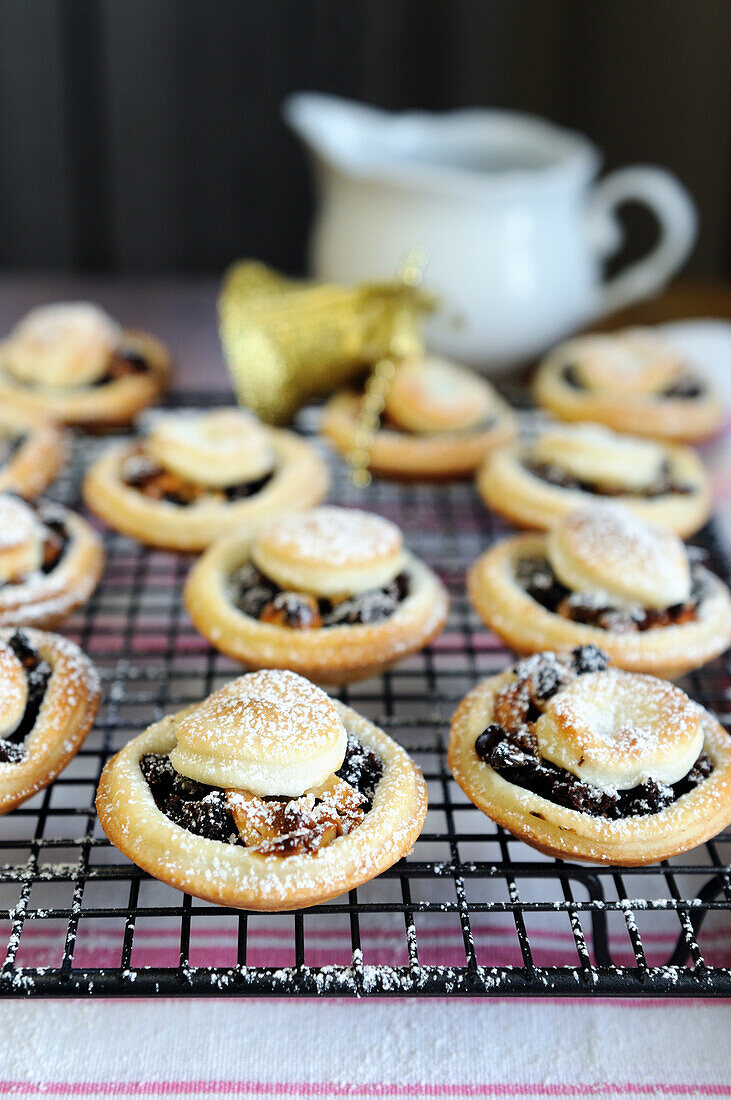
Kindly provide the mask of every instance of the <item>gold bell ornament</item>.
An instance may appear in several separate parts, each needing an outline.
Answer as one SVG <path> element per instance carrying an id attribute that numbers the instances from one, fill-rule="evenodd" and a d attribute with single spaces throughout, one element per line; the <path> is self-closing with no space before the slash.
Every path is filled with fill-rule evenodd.
<path id="1" fill-rule="evenodd" d="M 286 423 L 306 400 L 350 383 L 370 367 L 374 370 L 366 389 L 362 422 L 354 446 L 353 465 L 367 473 L 368 425 L 371 433 L 376 429 L 394 359 L 424 352 L 419 325 L 421 314 L 434 308 L 434 300 L 419 289 L 428 254 L 424 248 L 413 248 L 393 282 L 371 282 L 353 286 L 288 279 L 260 262 L 244 261 L 235 264 L 225 275 L 218 305 L 221 343 L 238 400 L 266 423 Z"/>

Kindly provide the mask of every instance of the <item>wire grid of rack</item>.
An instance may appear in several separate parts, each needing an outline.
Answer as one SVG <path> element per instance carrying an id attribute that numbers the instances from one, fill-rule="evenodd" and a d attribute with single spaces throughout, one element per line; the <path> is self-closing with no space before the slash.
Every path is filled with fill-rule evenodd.
<path id="1" fill-rule="evenodd" d="M 451 611 L 448 626 L 432 646 L 379 677 L 342 689 L 339 695 L 401 741 L 421 766 L 428 783 L 430 807 L 424 831 L 411 854 L 376 880 L 332 902 L 293 914 L 257 914 L 209 905 L 155 881 L 126 860 L 103 837 L 93 808 L 97 780 L 105 761 L 131 737 L 162 714 L 199 700 L 242 669 L 199 638 L 182 609 L 181 590 L 191 558 L 147 549 L 113 532 L 105 532 L 107 565 L 103 581 L 89 604 L 64 625 L 64 632 L 80 643 L 101 670 L 105 691 L 97 723 L 81 751 L 53 785 L 0 821 L 0 944 L 5 944 L 0 990 L 4 995 L 478 995 L 706 996 L 731 993 L 731 831 L 687 854 L 654 866 L 630 869 L 585 866 L 542 857 L 491 822 L 467 801 L 448 773 L 445 754 L 449 719 L 457 702 L 477 680 L 502 668 L 511 657 L 468 608 L 464 587 L 464 568 L 506 528 L 480 504 L 471 484 L 407 485 L 378 481 L 366 491 L 352 489 L 341 464 L 333 460 L 333 501 L 370 508 L 398 522 L 409 545 L 434 567 L 450 589 Z M 684 687 L 726 721 L 731 707 L 731 669 L 727 655 L 689 678 Z M 79 508 L 81 472 L 107 442 L 86 438 L 77 441 L 74 461 L 52 496 Z M 711 526 L 695 540 L 721 572 L 726 568 L 723 550 Z M 186 402 L 202 408 L 213 399 L 200 394 Z M 302 424 L 311 433 L 315 417 L 308 409 Z"/>

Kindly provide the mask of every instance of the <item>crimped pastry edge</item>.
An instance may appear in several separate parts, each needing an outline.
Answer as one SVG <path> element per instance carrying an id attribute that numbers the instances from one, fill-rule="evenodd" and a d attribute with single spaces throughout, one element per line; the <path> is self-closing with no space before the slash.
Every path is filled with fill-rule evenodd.
<path id="1" fill-rule="evenodd" d="M 478 493 L 486 505 L 518 525 L 531 528 L 548 529 L 571 511 L 603 498 L 597 495 L 550 484 L 530 473 L 521 462 L 529 449 L 526 444 L 514 444 L 496 449 L 487 459 L 476 475 Z M 611 497 L 612 502 L 621 504 L 647 522 L 663 526 L 683 537 L 691 536 L 707 521 L 711 513 L 712 501 L 710 481 L 699 456 L 689 447 L 666 444 L 666 449 L 675 473 L 694 485 L 694 491 L 686 495 L 667 494 L 658 498 L 646 499 L 620 495 Z"/>
<path id="2" fill-rule="evenodd" d="M 588 421 L 601 424 L 618 431 L 670 442 L 691 443 L 707 439 L 720 429 L 723 419 L 723 405 L 718 394 L 709 388 L 704 398 L 659 398 L 655 395 L 632 395 L 620 389 L 611 394 L 596 394 L 589 390 L 577 390 L 564 381 L 560 373 L 566 359 L 552 354 L 538 368 L 533 385 L 533 391 L 537 403 L 560 419 L 573 422 Z"/>
<path id="3" fill-rule="evenodd" d="M 0 763 L 0 815 L 8 812 L 50 784 L 76 754 L 92 726 L 98 710 L 101 697 L 101 686 L 98 674 L 90 659 L 71 641 L 63 637 L 31 628 L 24 628 L 24 632 L 43 658 L 49 662 L 53 670 L 34 729 L 26 740 L 27 755 L 19 764 Z M 14 628 L 2 628 L 0 638 L 5 642 L 14 632 Z"/>
<path id="4" fill-rule="evenodd" d="M 626 866 L 639 866 L 665 859 L 691 849 L 714 836 L 731 822 L 731 738 L 713 716 L 701 708 L 704 731 L 704 748 L 714 762 L 714 772 L 702 784 L 657 814 L 611 821 L 566 808 L 510 783 L 477 757 L 473 746 L 477 736 L 491 721 L 494 696 L 512 678 L 509 670 L 478 684 L 460 703 L 452 719 L 448 752 L 448 765 L 455 780 L 466 795 L 481 811 L 516 837 L 549 856 L 586 862 Z"/>
<path id="5" fill-rule="evenodd" d="M 263 911 L 285 911 L 314 905 L 334 898 L 382 873 L 410 851 L 422 830 L 427 808 L 426 786 L 421 772 L 405 752 L 386 733 L 344 704 L 334 701 L 347 729 L 378 755 L 385 767 L 375 795 L 372 810 L 358 828 L 316 853 L 270 857 L 194 835 L 174 824 L 158 809 L 138 764 L 144 752 L 169 752 L 175 740 L 170 717 L 163 719 L 143 732 L 108 762 L 101 776 L 96 803 L 101 827 L 114 845 L 147 872 L 177 888 L 214 903 Z"/>
<path id="6" fill-rule="evenodd" d="M 482 432 L 438 433 L 431 435 L 401 432 L 390 428 L 378 431 L 375 435 L 370 450 L 369 470 L 379 475 L 408 479 L 443 479 L 470 477 L 491 450 L 512 440 L 517 435 L 517 419 L 507 403 L 498 398 L 498 422 L 490 429 Z M 353 434 L 357 428 L 360 399 L 353 391 L 341 391 L 333 396 L 326 404 L 320 429 L 341 455 L 346 458 L 353 447 Z"/>
<path id="7" fill-rule="evenodd" d="M 252 532 L 278 514 L 308 508 L 320 502 L 327 495 L 330 481 L 327 467 L 308 443 L 292 433 L 277 429 L 270 429 L 280 465 L 269 483 L 253 497 L 232 503 L 211 503 L 201 506 L 180 507 L 169 503 L 150 500 L 134 489 L 126 486 L 120 476 L 121 463 L 134 449 L 135 443 L 114 445 L 91 466 L 84 479 L 83 496 L 88 506 L 103 520 L 116 530 L 147 544 L 173 550 L 202 550 L 216 538 L 234 529 Z"/>
<path id="8" fill-rule="evenodd" d="M 57 568 L 41 579 L 36 577 L 31 583 L 0 587 L 0 626 L 25 626 L 50 627 L 60 622 L 90 598 L 102 575 L 105 557 L 101 541 L 95 531 L 82 517 L 60 505 L 53 504 L 62 513 L 72 541 Z"/>
<path id="9" fill-rule="evenodd" d="M 608 653 L 613 664 L 627 670 L 674 678 L 703 665 L 725 651 L 731 643 L 731 598 L 727 589 L 716 576 L 708 572 L 713 594 L 705 604 L 704 616 L 699 620 L 634 634 L 608 631 L 595 626 L 574 622 L 544 608 L 529 596 L 515 581 L 512 567 L 520 557 L 546 556 L 547 540 L 544 534 L 525 534 L 507 538 L 495 544 L 474 562 L 467 574 L 468 599 L 484 623 L 502 637 L 514 652 L 525 654 L 550 650 L 567 650 L 579 645 L 592 644 Z"/>
<path id="10" fill-rule="evenodd" d="M 406 553 L 405 566 L 417 585 L 392 616 L 379 624 L 327 627 L 301 631 L 257 621 L 231 605 L 226 589 L 227 577 L 248 559 L 249 540 L 239 531 L 212 545 L 193 566 L 184 588 L 184 604 L 195 626 L 215 647 L 250 667 L 273 667 L 288 668 L 321 683 L 345 683 L 373 675 L 391 666 L 409 654 L 426 646 L 444 627 L 448 612 L 448 596 L 441 582 L 426 566 L 412 555 Z"/>
<path id="11" fill-rule="evenodd" d="M 0 401 L 9 416 L 41 415 L 60 423 L 82 426 L 88 429 L 109 430 L 129 423 L 138 412 L 155 402 L 166 386 L 170 371 L 170 355 L 165 345 L 151 335 L 135 331 L 125 331 L 123 335 L 125 345 L 144 354 L 151 369 L 143 373 L 131 374 L 100 386 L 68 387 L 72 392 L 66 393 L 60 389 L 20 386 L 0 367 Z"/>
<path id="12" fill-rule="evenodd" d="M 20 416 L 1 410 L 0 423 L 13 429 L 27 432 L 27 439 L 0 472 L 0 492 L 15 492 L 27 499 L 32 499 L 39 495 L 53 482 L 68 458 L 70 450 L 69 437 L 62 427 L 49 420 L 33 415 Z"/>

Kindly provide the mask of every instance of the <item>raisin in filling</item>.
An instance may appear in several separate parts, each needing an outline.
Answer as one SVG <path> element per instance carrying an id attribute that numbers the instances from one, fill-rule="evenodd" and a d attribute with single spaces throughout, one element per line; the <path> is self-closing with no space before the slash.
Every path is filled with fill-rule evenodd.
<path id="1" fill-rule="evenodd" d="M 571 363 L 566 363 L 561 370 L 561 375 L 564 382 L 571 387 L 575 389 L 582 390 L 586 388 L 580 377 L 575 364 Z"/>
<path id="2" fill-rule="evenodd" d="M 681 378 L 672 385 L 658 395 L 662 398 L 693 400 L 701 398 L 705 393 L 705 387 L 702 381 L 691 376 L 686 376 Z"/>
<path id="3" fill-rule="evenodd" d="M 103 375 L 94 382 L 94 386 L 101 386 L 125 377 L 132 375 L 147 373 L 151 367 L 144 355 L 131 349 L 122 348 L 116 351 L 111 357 Z"/>
<path id="4" fill-rule="evenodd" d="M 701 753 L 688 774 L 672 786 L 649 778 L 634 788 L 622 791 L 598 788 L 541 757 L 535 730 L 535 723 L 548 699 L 575 676 L 607 668 L 608 658 L 598 649 L 591 645 L 574 648 L 570 665 L 542 654 L 516 665 L 517 680 L 499 693 L 495 698 L 494 720 L 475 740 L 475 750 L 478 757 L 509 782 L 567 808 L 612 820 L 657 813 L 702 783 L 712 772 L 713 764 L 705 752 Z"/>
<path id="5" fill-rule="evenodd" d="M 70 541 L 70 536 L 62 514 L 51 506 L 40 508 L 38 514 L 46 529 L 41 570 L 44 574 L 48 574 L 58 567 L 68 548 Z"/>
<path id="6" fill-rule="evenodd" d="M 545 558 L 521 558 L 517 563 L 515 573 L 517 583 L 537 602 L 551 612 L 576 622 L 615 632 L 644 632 L 651 629 L 690 622 L 696 619 L 708 588 L 707 576 L 697 563 L 691 564 L 691 594 L 686 602 L 660 609 L 636 607 L 618 608 L 579 592 L 574 592 L 562 584 Z"/>
<path id="7" fill-rule="evenodd" d="M 662 465 L 661 471 L 654 483 L 639 489 L 605 485 L 577 478 L 564 469 L 554 464 L 536 461 L 526 458 L 524 464 L 527 471 L 534 476 L 550 484 L 573 490 L 578 490 L 595 495 L 609 497 L 628 496 L 646 499 L 650 499 L 665 495 L 688 495 L 694 491 L 693 486 L 683 484 L 675 480 L 670 463 L 666 460 Z"/>
<path id="8" fill-rule="evenodd" d="M 376 624 L 389 618 L 408 595 L 410 585 L 408 573 L 402 572 L 386 586 L 337 602 L 303 593 L 282 590 L 275 582 L 260 571 L 251 562 L 247 562 L 233 573 L 229 582 L 234 605 L 245 614 L 260 621 L 296 629 L 311 629 L 341 625 Z"/>
<path id="9" fill-rule="evenodd" d="M 51 667 L 47 661 L 41 658 L 39 653 L 29 641 L 25 632 L 18 630 L 10 637 L 8 644 L 25 669 L 27 684 L 27 699 L 24 713 L 15 730 L 0 739 L 0 762 L 17 763 L 23 760 L 26 754 L 25 740 L 34 728 L 52 672 Z"/>
<path id="10" fill-rule="evenodd" d="M 28 438 L 27 433 L 22 433 L 17 435 L 9 435 L 0 439 L 0 467 L 5 465 L 13 459 L 24 445 Z"/>
<path id="11" fill-rule="evenodd" d="M 224 790 L 201 783 L 184 776 L 174 769 L 167 754 L 149 753 L 140 758 L 140 766 L 158 809 L 177 825 L 198 836 L 227 843 L 237 840 L 237 830 L 233 818 L 227 808 Z"/>
<path id="12" fill-rule="evenodd" d="M 375 791 L 383 774 L 383 765 L 380 759 L 354 736 L 348 732 L 346 753 L 343 763 L 336 773 L 338 777 L 356 789 L 365 799 L 362 807 L 365 813 L 370 812 Z"/>
<path id="13" fill-rule="evenodd" d="M 163 468 L 140 448 L 127 457 L 122 468 L 122 478 L 125 484 L 151 499 L 184 507 L 195 503 L 203 498 L 224 503 L 234 502 L 246 499 L 260 492 L 274 476 L 274 470 L 254 480 L 216 489 L 188 481 Z"/>
<path id="14" fill-rule="evenodd" d="M 661 399 L 681 399 L 692 400 L 700 398 L 705 392 L 705 387 L 701 380 L 689 375 L 683 377 L 664 390 L 657 392 L 656 396 Z M 567 363 L 562 368 L 561 375 L 564 382 L 571 387 L 578 390 L 585 390 L 586 388 L 580 377 L 575 364 Z"/>
<path id="15" fill-rule="evenodd" d="M 187 778 L 175 770 L 167 754 L 149 753 L 140 758 L 140 767 L 158 809 L 177 825 L 198 836 L 227 843 L 241 844 L 233 817 L 227 808 L 225 791 Z M 375 790 L 383 772 L 383 765 L 375 755 L 349 734 L 345 760 L 336 775 L 359 791 L 365 799 L 363 809 L 366 813 L 370 811 Z M 293 821 L 282 821 L 288 832 L 294 832 Z M 290 800 L 280 799 L 265 799 L 281 802 L 283 814 Z"/>

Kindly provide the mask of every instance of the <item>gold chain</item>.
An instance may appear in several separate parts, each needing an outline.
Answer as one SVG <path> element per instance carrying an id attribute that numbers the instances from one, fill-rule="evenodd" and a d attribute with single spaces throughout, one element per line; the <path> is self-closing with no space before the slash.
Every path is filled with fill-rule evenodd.
<path id="1" fill-rule="evenodd" d="M 366 383 L 353 440 L 353 445 L 348 455 L 351 483 L 357 487 L 364 488 L 371 483 L 372 477 L 369 469 L 374 438 L 380 426 L 382 414 L 399 358 L 414 352 L 414 311 L 407 306 L 401 305 L 394 317 L 388 355 L 377 361 Z M 429 259 L 429 253 L 425 246 L 414 246 L 407 255 L 398 272 L 398 281 L 410 288 L 417 288 L 421 285 L 423 274 Z"/>

